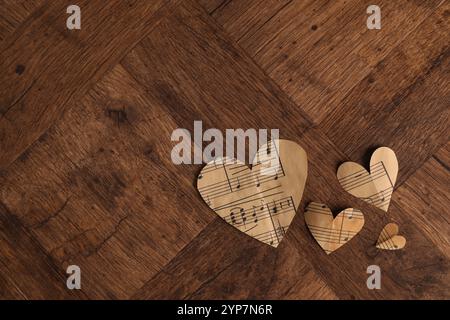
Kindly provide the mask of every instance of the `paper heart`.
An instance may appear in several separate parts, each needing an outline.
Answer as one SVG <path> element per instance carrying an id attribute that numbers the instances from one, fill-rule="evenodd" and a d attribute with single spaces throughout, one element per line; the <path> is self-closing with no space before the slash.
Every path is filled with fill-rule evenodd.
<path id="1" fill-rule="evenodd" d="M 331 211 L 326 205 L 319 203 L 311 202 L 307 207 L 304 213 L 306 223 L 310 231 L 315 239 L 324 250 L 328 254 L 338 249 L 352 239 L 362 228 L 364 224 L 364 216 L 360 210 L 352 208 L 348 208 L 342 211 L 334 218 Z"/>
<path id="2" fill-rule="evenodd" d="M 387 212 L 398 173 L 398 162 L 394 151 L 386 147 L 379 147 L 372 155 L 370 162 L 370 174 L 365 168 L 358 164 L 353 162 L 346 162 L 339 166 L 337 173 L 337 177 L 342 187 L 351 194 Z"/>
<path id="3" fill-rule="evenodd" d="M 254 158 L 251 169 L 245 164 L 234 159 L 226 158 L 219 158 L 207 164 L 202 170 L 197 180 L 197 187 L 203 199 L 215 212 L 227 222 L 248 235 L 276 248 L 284 236 L 294 216 L 302 198 L 307 176 L 307 159 L 306 152 L 296 143 L 286 140 L 275 140 L 261 147 Z"/>
<path id="4" fill-rule="evenodd" d="M 398 250 L 404 247 L 406 243 L 406 239 L 402 236 L 398 235 L 399 228 L 397 224 L 393 223 L 390 223 L 385 226 L 381 232 L 376 245 L 377 248 L 387 250 Z"/>

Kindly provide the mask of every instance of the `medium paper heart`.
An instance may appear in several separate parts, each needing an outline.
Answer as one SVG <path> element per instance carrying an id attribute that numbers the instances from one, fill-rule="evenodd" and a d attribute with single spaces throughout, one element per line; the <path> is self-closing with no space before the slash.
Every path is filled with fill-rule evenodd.
<path id="1" fill-rule="evenodd" d="M 338 249 L 352 239 L 362 228 L 364 224 L 364 216 L 360 210 L 352 208 L 348 208 L 342 211 L 334 218 L 331 211 L 326 205 L 320 203 L 311 202 L 307 207 L 304 214 L 306 223 L 313 236 L 319 244 L 325 251 L 328 254 Z"/>
<path id="2" fill-rule="evenodd" d="M 307 159 L 306 152 L 294 142 L 286 140 L 275 140 L 261 147 L 254 158 L 251 169 L 245 164 L 234 159 L 226 158 L 219 158 L 209 163 L 202 169 L 197 181 L 197 187 L 203 199 L 215 212 L 227 222 L 239 230 L 256 239 L 276 248 L 284 236 L 294 216 L 302 198 L 307 176 Z"/>
<path id="3" fill-rule="evenodd" d="M 406 239 L 402 236 L 398 235 L 399 228 L 397 224 L 393 223 L 390 223 L 385 226 L 381 232 L 376 245 L 377 248 L 387 250 L 398 250 L 404 248 L 406 243 Z"/>
<path id="4" fill-rule="evenodd" d="M 339 166 L 337 173 L 337 177 L 342 187 L 351 194 L 387 212 L 398 173 L 398 162 L 394 151 L 386 147 L 379 147 L 372 155 L 370 162 L 370 174 L 365 168 L 358 164 L 353 162 L 346 162 Z"/>

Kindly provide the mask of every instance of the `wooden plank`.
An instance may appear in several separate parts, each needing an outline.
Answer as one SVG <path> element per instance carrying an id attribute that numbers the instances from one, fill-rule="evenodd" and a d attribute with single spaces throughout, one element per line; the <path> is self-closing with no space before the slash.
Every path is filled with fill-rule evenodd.
<path id="1" fill-rule="evenodd" d="M 217 7 L 212 13 L 212 15 L 220 25 L 222 25 L 227 32 L 233 39 L 241 44 L 247 42 L 263 25 L 276 16 L 279 11 L 289 4 L 293 0 L 267 0 L 245 1 L 235 1 L 228 1 L 223 5 Z"/>
<path id="2" fill-rule="evenodd" d="M 83 275 L 83 290 L 90 298 L 126 298 L 156 272 L 201 230 L 214 215 L 204 215 L 200 201 L 195 202 L 198 193 L 192 186 L 193 172 L 186 175 L 190 170 L 172 165 L 170 158 L 171 143 L 170 134 L 176 127 L 169 117 L 159 118 L 160 114 L 152 113 L 158 108 L 127 72 L 119 65 L 55 126 L 22 157 L 12 165 L 3 177 L 1 191 L 2 199 L 14 215 L 24 222 L 44 248 L 63 269 L 70 263 L 80 265 Z"/>
<path id="3" fill-rule="evenodd" d="M 44 0 L 2 0 L 0 3 L 0 42 L 3 41 L 17 29 L 20 25 L 26 21 L 28 17 L 40 7 L 44 4 Z"/>
<path id="4" fill-rule="evenodd" d="M 239 39 L 239 43 L 283 90 L 318 123 L 334 110 L 355 85 L 363 79 L 370 71 L 380 61 L 423 21 L 429 16 L 441 1 L 380 1 L 376 4 L 382 8 L 382 27 L 380 31 L 368 30 L 365 21 L 367 17 L 366 10 L 368 4 L 360 1 L 292 1 L 278 7 L 271 1 L 266 1 L 260 5 L 258 0 L 246 1 L 251 10 L 240 12 L 242 4 L 234 6 L 230 4 L 223 8 L 226 30 L 233 34 Z M 216 11 L 214 15 L 220 21 L 220 12 Z"/>
<path id="5" fill-rule="evenodd" d="M 192 242 L 156 276 L 149 281 L 132 297 L 138 299 L 332 299 L 337 298 L 334 294 L 302 258 L 297 248 L 283 242 L 277 250 L 241 234 L 233 228 L 217 218 Z"/>
<path id="6" fill-rule="evenodd" d="M 75 102 L 107 71 L 114 65 L 141 39 L 151 30 L 158 18 L 153 15 L 168 2 L 161 0 L 146 2 L 139 1 L 130 3 L 118 0 L 110 1 L 81 1 L 77 4 L 82 8 L 83 16 L 82 29 L 78 31 L 70 31 L 65 28 L 66 8 L 70 3 L 64 0 L 50 2 L 42 11 L 37 12 L 36 17 L 23 28 L 19 28 L 17 34 L 1 44 L 0 69 L 3 70 L 0 81 L 0 168 L 4 169 L 38 138 Z"/>
<path id="7" fill-rule="evenodd" d="M 230 1 L 227 0 L 198 0 L 197 2 L 210 14 L 212 13 L 219 8 L 219 7 L 224 6 Z"/>
<path id="8" fill-rule="evenodd" d="M 325 123 L 323 128 L 339 142 L 345 141 L 342 152 L 284 92 L 257 66 L 205 12 L 189 2 L 184 2 L 153 25 L 155 18 L 149 11 L 150 23 L 141 16 L 147 36 L 87 93 L 83 94 L 104 74 L 99 72 L 84 89 L 72 94 L 81 98 L 68 106 L 57 122 L 25 152 L 12 151 L 21 155 L 0 173 L 0 252 L 7 260 L 0 263 L 0 296 L 19 298 L 65 298 L 74 293 L 66 293 L 64 269 L 69 263 L 81 266 L 83 293 L 76 298 L 281 298 L 292 299 L 381 298 L 385 299 L 449 297 L 449 259 L 446 244 L 438 244 L 448 232 L 443 216 L 429 210 L 446 213 L 448 201 L 445 191 L 448 174 L 441 168 L 449 165 L 448 147 L 440 152 L 396 191 L 388 215 L 345 192 L 336 180 L 336 168 L 350 156 L 357 162 L 367 150 L 367 143 L 355 146 Z M 243 235 L 216 217 L 199 196 L 193 185 L 201 165 L 175 166 L 170 160 L 171 132 L 180 126 L 191 130 L 194 120 L 202 120 L 204 128 L 280 128 L 281 138 L 294 140 L 306 150 L 309 160 L 309 176 L 302 202 L 285 238 L 276 250 Z M 398 101 L 399 113 L 393 112 L 386 121 L 391 139 L 397 147 L 402 140 L 407 146 L 401 152 L 411 156 L 400 161 L 400 175 L 404 166 L 409 174 L 444 141 L 442 97 L 446 97 L 444 69 L 448 69 L 448 48 L 436 43 L 441 33 L 425 23 L 415 49 L 412 44 L 402 45 L 396 54 L 389 55 L 390 43 L 381 51 L 399 67 L 393 71 L 411 68 L 404 83 L 380 66 L 376 67 L 384 79 L 379 89 L 393 97 L 405 88 L 411 88 Z M 311 201 L 321 201 L 337 212 L 349 206 L 362 210 L 366 219 L 364 228 L 354 239 L 328 257 L 315 242 L 304 223 L 303 208 Z M 408 241 L 405 250 L 393 252 L 378 251 L 374 245 L 383 226 L 392 220 L 396 221 Z M 373 263 L 382 267 L 382 290 L 368 290 L 366 267 Z M 431 133 L 429 140 L 401 126 L 397 138 L 394 123 L 402 119 Z M 414 2 L 407 5 L 407 12 L 428 13 L 435 3 Z M 51 85 L 44 88 L 33 108 L 33 113 L 50 96 L 59 101 Z M 371 102 L 362 92 L 364 80 L 349 96 L 346 107 L 359 96 Z M 29 21 L 16 35 L 19 43 L 23 32 L 35 24 L 44 24 L 45 9 L 37 22 Z M 418 161 L 413 160 L 409 135 L 418 138 Z M 430 128 L 425 120 L 418 125 L 413 118 L 423 113 L 437 128 Z M 116 63 L 105 58 L 89 59 L 92 64 L 107 60 L 104 72 Z M 438 108 L 433 114 L 420 108 L 428 101 Z M 130 43 L 117 29 L 120 38 L 112 46 Z M 69 78 L 68 87 L 82 83 L 82 78 Z M 53 84 L 68 78 L 47 74 Z M 353 8 L 348 8 L 337 17 L 351 17 Z M 45 74 L 49 65 L 30 67 Z M 372 112 L 365 121 L 379 120 L 377 112 Z M 7 111 L 0 122 L 15 121 Z M 411 117 L 405 112 L 407 103 L 413 106 Z M 448 11 L 440 9 L 436 14 L 444 18 Z M 416 212 L 425 212 L 425 217 L 411 217 Z M 447 24 L 433 17 L 430 23 Z M 126 22 L 136 14 L 135 8 L 126 18 Z M 367 54 L 375 66 L 378 58 Z M 388 30 L 398 42 L 400 35 Z M 322 10 L 322 19 L 332 13 Z M 415 83 L 417 74 L 423 74 L 422 79 Z M 427 215 L 437 220 L 427 222 Z M 330 4 L 335 9 L 343 4 Z M 358 133 L 366 129 L 362 123 Z M 432 95 L 439 97 L 436 105 Z M 28 102 L 22 107 L 28 112 Z M 431 46 L 424 40 L 428 35 Z"/>
<path id="9" fill-rule="evenodd" d="M 34 238 L 15 216 L 11 215 L 4 206 L 0 203 L 0 273 L 2 278 L 6 278 L 5 282 L 2 281 L 0 294 L 2 298 L 37 299 L 66 299 L 85 298 L 84 294 L 80 291 L 67 289 L 66 284 L 66 269 L 58 268 L 47 254 L 42 249 Z"/>
<path id="10" fill-rule="evenodd" d="M 222 299 L 269 298 L 304 299 L 309 298 L 378 299 L 433 298 L 444 298 L 447 294 L 446 278 L 448 261 L 414 222 L 400 219 L 397 213 L 387 216 L 382 211 L 371 206 L 361 200 L 353 198 L 340 188 L 335 177 L 335 170 L 342 157 L 319 131 L 311 129 L 296 139 L 314 161 L 310 161 L 309 176 L 314 178 L 309 179 L 301 207 L 314 200 L 326 203 L 336 211 L 351 205 L 362 210 L 366 219 L 364 229 L 353 239 L 339 250 L 328 256 L 316 243 L 306 227 L 301 209 L 299 210 L 284 239 L 275 251 L 244 235 L 222 221 L 218 220 L 209 226 L 160 272 L 142 287 L 133 297 L 141 299 L 175 299 L 190 298 L 194 299 L 211 298 Z M 381 228 L 393 218 L 400 224 L 401 230 L 413 244 L 404 250 L 392 253 L 383 252 L 376 249 L 375 244 Z M 382 267 L 382 290 L 369 290 L 366 285 L 367 276 L 366 268 L 373 263 Z M 416 266 L 427 267 L 427 273 L 423 275 Z M 309 291 L 299 280 L 310 286 L 315 290 Z M 393 211 L 397 212 L 398 208 L 394 207 Z"/>
<path id="11" fill-rule="evenodd" d="M 162 21 L 161 26 L 164 36 L 157 36 L 146 38 L 122 61 L 123 65 L 147 91 L 160 99 L 165 99 L 165 109 L 175 120 L 180 127 L 192 129 L 194 120 L 202 120 L 204 128 L 217 128 L 221 130 L 228 128 L 256 128 L 279 129 L 284 138 L 301 134 L 311 123 L 307 115 L 290 101 L 253 62 L 250 58 L 231 45 L 221 29 L 199 9 L 181 7 L 175 14 L 172 20 Z M 178 53 L 168 55 L 169 50 Z M 233 67 L 228 66 L 231 62 Z"/>
<path id="12" fill-rule="evenodd" d="M 386 299 L 441 298 L 448 296 L 448 280 L 445 275 L 448 274 L 448 260 L 427 235 L 420 224 L 410 218 L 411 212 L 402 208 L 392 201 L 390 211 L 386 216 L 382 211 L 354 197 L 348 198 L 345 191 L 334 184 L 338 183 L 334 177 L 338 164 L 342 161 L 341 155 L 329 152 L 325 142 L 318 142 L 319 133 L 307 132 L 302 139 L 304 145 L 311 159 L 328 159 L 316 166 L 310 165 L 310 175 L 315 178 L 309 180 L 305 192 L 305 204 L 313 200 L 323 202 L 338 212 L 342 209 L 350 206 L 359 209 L 364 213 L 365 223 L 363 230 L 341 249 L 327 256 L 310 235 L 301 217 L 301 223 L 291 227 L 291 235 L 285 236 L 287 240 L 304 252 L 305 258 L 311 262 L 313 269 L 317 271 L 339 298 L 351 299 L 355 298 L 378 299 Z M 390 253 L 376 249 L 375 244 L 381 230 L 386 224 L 392 220 L 398 223 L 402 234 L 406 236 L 408 243 L 405 249 Z M 381 266 L 382 272 L 382 290 L 368 290 L 366 286 L 367 275 L 366 268 L 372 264 Z M 306 146 L 317 142 L 320 146 L 315 148 Z M 420 272 L 420 266 L 426 267 L 426 273 Z"/>
<path id="13" fill-rule="evenodd" d="M 450 142 L 431 158 L 418 170 L 396 191 L 394 200 L 402 210 L 406 212 L 411 220 L 417 225 L 421 227 L 423 231 L 436 247 L 440 249 L 443 254 L 450 259 L 450 221 L 448 217 L 448 205 L 450 201 L 448 193 L 448 183 L 450 176 L 449 166 L 450 164 L 449 158 Z"/>
<path id="14" fill-rule="evenodd" d="M 13 300 L 26 299 L 27 297 L 17 286 L 14 282 L 10 279 L 6 275 L 0 274 L 0 297 L 4 300 Z M 2 267 L 2 270 L 7 269 L 4 267 Z"/>
<path id="15" fill-rule="evenodd" d="M 450 166 L 450 145 L 447 141 L 447 144 L 443 147 L 436 153 L 433 156 L 433 157 L 442 167 L 448 171 Z"/>
<path id="16" fill-rule="evenodd" d="M 450 7 L 448 3 L 444 4 L 385 59 L 379 63 L 371 73 L 356 87 L 324 122 L 321 127 L 336 145 L 355 162 L 366 157 L 377 146 L 388 146 L 397 153 L 400 169 L 397 186 L 401 184 L 447 141 L 450 133 L 449 125 L 450 77 L 448 73 L 450 65 L 450 49 L 447 42 L 441 39 L 448 38 L 449 20 L 445 18 Z"/>
<path id="17" fill-rule="evenodd" d="M 277 122 L 273 115 L 286 120 L 291 136 L 303 132 L 310 122 L 267 79 L 262 72 L 248 64 L 249 59 L 243 56 L 222 37 L 215 35 L 216 29 L 196 11 L 180 7 L 175 16 L 163 20 L 142 44 L 136 47 L 123 61 L 124 68 L 118 65 L 52 128 L 2 174 L 1 199 L 14 215 L 20 219 L 57 263 L 62 266 L 72 263 L 79 265 L 83 273 L 83 290 L 90 298 L 126 298 L 152 276 L 194 237 L 215 215 L 206 208 L 192 184 L 198 174 L 199 166 L 174 166 L 169 154 L 173 144 L 170 140 L 171 132 L 181 124 L 190 129 L 193 120 L 200 119 L 220 128 L 229 127 L 233 124 L 258 127 L 257 121 L 261 119 L 268 128 L 274 127 Z M 219 114 L 226 107 L 223 124 L 217 119 L 210 120 L 212 112 Z M 209 47 L 204 46 L 204 38 L 209 38 Z M 251 114 L 258 114 L 258 120 L 251 119 Z M 241 114 L 246 113 L 246 121 L 242 120 Z M 154 46 L 154 50 L 148 50 L 146 46 Z"/>
<path id="18" fill-rule="evenodd" d="M 448 257 L 440 250 L 442 246 L 439 247 L 434 244 L 433 237 L 428 236 L 428 226 L 421 223 L 412 215 L 417 214 L 421 214 L 416 210 L 411 211 L 409 206 L 403 206 L 394 199 L 392 205 L 389 215 L 390 220 L 396 222 L 399 226 L 399 233 L 405 237 L 407 241 L 405 248 L 398 251 L 382 251 L 373 256 L 373 264 L 379 265 L 382 271 L 382 278 L 388 271 L 397 285 L 394 287 L 387 287 L 382 279 L 385 290 L 397 290 L 396 296 L 405 299 L 446 299 L 450 293 L 450 263 Z"/>

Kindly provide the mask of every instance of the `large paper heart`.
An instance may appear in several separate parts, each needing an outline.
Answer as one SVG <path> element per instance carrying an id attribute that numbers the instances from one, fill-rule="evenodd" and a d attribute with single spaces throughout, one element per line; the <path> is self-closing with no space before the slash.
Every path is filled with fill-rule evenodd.
<path id="1" fill-rule="evenodd" d="M 313 236 L 319 244 L 325 251 L 328 254 L 338 249 L 352 239 L 362 228 L 364 224 L 364 216 L 360 210 L 352 208 L 348 208 L 342 211 L 334 218 L 331 211 L 326 205 L 319 203 L 311 202 L 305 210 L 304 214 L 306 223 Z"/>
<path id="2" fill-rule="evenodd" d="M 387 250 L 398 250 L 404 247 L 406 243 L 406 239 L 402 236 L 398 235 L 399 228 L 397 224 L 393 223 L 390 223 L 385 226 L 381 232 L 378 240 L 376 246 L 377 248 Z"/>
<path id="3" fill-rule="evenodd" d="M 382 147 L 375 150 L 370 161 L 370 174 L 365 168 L 358 164 L 353 162 L 346 162 L 339 166 L 337 173 L 338 180 L 344 189 L 351 194 L 387 212 L 398 173 L 398 162 L 394 151 L 386 147 Z"/>
<path id="4" fill-rule="evenodd" d="M 219 158 L 207 164 L 202 170 L 197 180 L 197 187 L 203 199 L 215 212 L 227 222 L 239 230 L 256 239 L 276 248 L 284 236 L 294 216 L 302 198 L 307 176 L 307 159 L 306 152 L 294 142 L 286 140 L 276 140 L 260 147 L 254 158 L 251 169 L 245 164 L 234 159 L 226 158 Z"/>

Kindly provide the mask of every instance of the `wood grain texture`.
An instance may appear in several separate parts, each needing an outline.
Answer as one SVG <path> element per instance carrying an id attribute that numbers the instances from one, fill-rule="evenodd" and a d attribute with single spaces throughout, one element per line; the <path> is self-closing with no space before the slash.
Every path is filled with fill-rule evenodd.
<path id="1" fill-rule="evenodd" d="M 337 108 L 342 100 L 358 82 L 365 78 L 376 64 L 380 61 L 423 21 L 431 14 L 442 1 L 380 1 L 376 4 L 382 8 L 383 26 L 380 31 L 368 30 L 365 24 L 367 3 L 355 0 L 343 1 L 310 0 L 306 1 L 266 1 L 252 0 L 244 2 L 252 10 L 233 12 L 241 9 L 242 1 L 233 1 L 228 5 L 215 11 L 213 16 L 224 16 L 224 27 L 238 38 L 238 42 L 285 92 L 318 123 Z"/>
<path id="2" fill-rule="evenodd" d="M 425 21 L 386 58 L 376 65 L 374 70 L 354 88 L 322 125 L 324 131 L 339 148 L 353 159 L 364 158 L 367 149 L 379 146 L 388 146 L 394 150 L 398 156 L 400 169 L 397 185 L 401 184 L 447 141 L 450 134 L 450 110 L 449 106 L 450 96 L 449 76 L 450 56 L 448 42 L 441 40 L 447 36 L 450 25 L 447 17 L 450 7 L 447 2 Z"/>
<path id="3" fill-rule="evenodd" d="M 310 1 L 260 0 L 168 1 L 80 1 L 84 19 L 79 33 L 65 30 L 65 0 L 52 1 L 6 1 L 0 12 L 5 19 L 0 30 L 1 63 L 0 103 L 0 298 L 5 299 L 335 299 L 448 299 L 450 295 L 449 266 L 448 180 L 450 161 L 448 140 L 449 80 L 448 30 L 449 4 L 444 1 L 382 1 L 383 30 L 370 32 L 365 27 L 365 4 L 358 1 Z M 256 241 L 223 222 L 202 200 L 194 185 L 202 165 L 173 165 L 171 133 L 177 128 L 192 130 L 194 120 L 203 120 L 203 128 L 279 128 L 280 138 L 292 140 L 304 148 L 308 157 L 308 178 L 301 204 L 282 243 L 276 249 Z M 344 191 L 336 177 L 336 169 L 349 159 L 367 167 L 372 150 L 382 144 L 393 148 L 399 160 L 399 176 L 388 214 Z M 365 227 L 346 245 L 327 256 L 317 244 L 306 227 L 303 210 L 310 201 L 326 203 L 335 213 L 351 206 L 364 212 Z M 390 222 L 396 222 L 407 241 L 405 249 L 396 251 L 379 250 L 374 247 L 382 228 Z M 82 268 L 82 291 L 67 291 L 65 269 L 72 263 Z M 382 272 L 382 290 L 367 290 L 367 265 L 380 265 Z"/>
<path id="4" fill-rule="evenodd" d="M 141 39 L 151 28 L 157 19 L 149 19 L 165 4 L 164 0 L 148 2 L 140 2 L 112 1 L 108 1 L 106 5 L 104 1 L 82 1 L 77 4 L 83 8 L 83 29 L 76 33 L 65 28 L 66 10 L 69 0 L 50 1 L 46 7 L 39 11 L 35 19 L 23 28 L 18 28 L 15 34 L 1 44 L 0 69 L 4 71 L 0 79 L 0 97 L 0 168 L 5 168 L 50 127 L 72 103 L 84 95 L 89 88 L 107 71 L 121 59 L 125 53 Z"/>
<path id="5" fill-rule="evenodd" d="M 0 3 L 0 43 L 6 39 L 9 35 L 13 34 L 15 30 L 25 24 L 26 20 L 42 6 L 46 2 L 43 0 L 2 0 Z M 31 17 L 30 21 L 34 20 Z"/>
<path id="6" fill-rule="evenodd" d="M 2 283 L 2 292 L 6 295 L 2 297 L 25 299 L 33 298 L 46 299 L 82 298 L 85 297 L 83 293 L 78 291 L 69 291 L 65 286 L 65 274 L 64 270 L 58 269 L 49 256 L 46 255 L 36 240 L 22 224 L 17 218 L 13 217 L 3 205 L 0 205 L 0 252 L 1 258 L 0 268 L 2 276 L 7 278 L 5 283 Z"/>
<path id="7" fill-rule="evenodd" d="M 449 155 L 450 145 L 448 144 L 444 147 L 431 158 L 418 170 L 408 179 L 402 187 L 398 189 L 395 195 L 395 200 L 407 213 L 415 224 L 420 226 L 436 247 L 440 249 L 442 253 L 448 257 L 450 256 L 450 227 L 447 204 L 449 203 L 448 183 L 450 176 L 450 160 Z"/>

